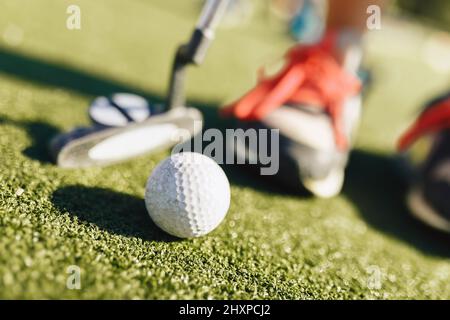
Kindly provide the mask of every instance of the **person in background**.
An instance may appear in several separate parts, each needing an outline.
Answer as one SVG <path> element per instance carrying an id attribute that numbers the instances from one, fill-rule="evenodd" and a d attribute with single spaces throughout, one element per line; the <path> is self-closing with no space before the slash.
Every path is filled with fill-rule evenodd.
<path id="1" fill-rule="evenodd" d="M 275 178 L 282 184 L 297 187 L 299 184 L 318 197 L 332 197 L 340 192 L 343 185 L 346 167 L 362 111 L 362 102 L 361 95 L 365 82 L 358 76 L 363 55 L 362 39 L 367 30 L 368 7 L 375 5 L 381 9 L 385 7 L 386 0 L 333 0 L 328 2 L 328 13 L 322 38 L 318 42 L 311 44 L 299 44 L 290 49 L 285 56 L 286 64 L 278 74 L 262 76 L 258 84 L 242 97 L 222 110 L 223 115 L 235 117 L 243 128 L 272 129 L 280 129 L 280 169 Z M 432 134 L 431 147 L 418 169 L 413 174 L 415 178 L 408 196 L 408 202 L 414 215 L 430 225 L 443 231 L 450 232 L 450 148 L 450 95 L 448 94 L 433 101 L 426 107 L 417 120 L 399 141 L 399 150 L 406 151 L 419 139 Z M 239 148 L 242 157 L 246 157 L 252 152 Z"/>

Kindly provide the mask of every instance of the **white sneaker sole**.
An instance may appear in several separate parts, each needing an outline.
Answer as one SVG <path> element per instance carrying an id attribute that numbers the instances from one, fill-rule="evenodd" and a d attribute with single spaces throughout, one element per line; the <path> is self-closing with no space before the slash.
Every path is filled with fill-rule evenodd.
<path id="1" fill-rule="evenodd" d="M 329 198 L 333 197 L 337 195 L 341 192 L 343 186 L 344 180 L 344 171 L 341 169 L 335 169 L 326 177 L 320 180 L 314 179 L 304 179 L 302 182 L 305 188 L 313 194 L 318 197 L 323 198 Z"/>

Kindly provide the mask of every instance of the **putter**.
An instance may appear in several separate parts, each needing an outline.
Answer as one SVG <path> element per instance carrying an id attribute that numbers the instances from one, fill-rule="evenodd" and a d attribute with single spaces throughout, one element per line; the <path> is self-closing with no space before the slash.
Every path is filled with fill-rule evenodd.
<path id="1" fill-rule="evenodd" d="M 117 93 L 109 97 L 97 97 L 89 108 L 89 115 L 93 123 L 92 127 L 75 129 L 70 132 L 58 135 L 50 141 L 50 153 L 58 166 L 68 168 L 77 168 L 95 166 L 104 166 L 127 160 L 134 157 L 163 150 L 187 141 L 202 131 L 203 119 L 201 112 L 197 109 L 186 106 L 185 90 L 186 70 L 189 65 L 199 65 L 204 61 L 208 49 L 214 37 L 214 32 L 228 5 L 229 0 L 208 0 L 205 4 L 195 29 L 188 43 L 182 45 L 177 49 L 173 63 L 166 103 L 162 106 L 148 101 L 140 96 L 128 93 Z"/>

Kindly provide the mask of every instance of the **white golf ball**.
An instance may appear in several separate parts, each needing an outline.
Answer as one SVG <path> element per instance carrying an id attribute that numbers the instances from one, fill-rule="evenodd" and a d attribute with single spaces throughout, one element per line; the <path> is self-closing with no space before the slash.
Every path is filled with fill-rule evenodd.
<path id="1" fill-rule="evenodd" d="M 182 238 L 198 237 L 207 234 L 216 228 L 224 218 L 228 210 L 230 202 L 230 188 L 228 180 L 225 174 L 218 164 L 211 159 L 199 153 L 183 152 L 171 156 L 160 163 L 154 170 L 147 182 L 145 194 L 145 204 L 150 216 L 158 227 L 172 235 Z"/>

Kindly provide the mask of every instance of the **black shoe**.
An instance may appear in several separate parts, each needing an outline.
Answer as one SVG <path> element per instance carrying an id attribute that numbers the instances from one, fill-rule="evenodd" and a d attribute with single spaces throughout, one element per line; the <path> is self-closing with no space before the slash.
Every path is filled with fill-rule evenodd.
<path id="1" fill-rule="evenodd" d="M 432 227 L 450 234 L 450 93 L 440 98 L 435 100 L 428 104 L 415 123 L 403 136 L 400 140 L 399 149 L 404 152 L 403 158 L 410 169 L 410 188 L 407 197 L 407 205 L 414 216 Z"/>

